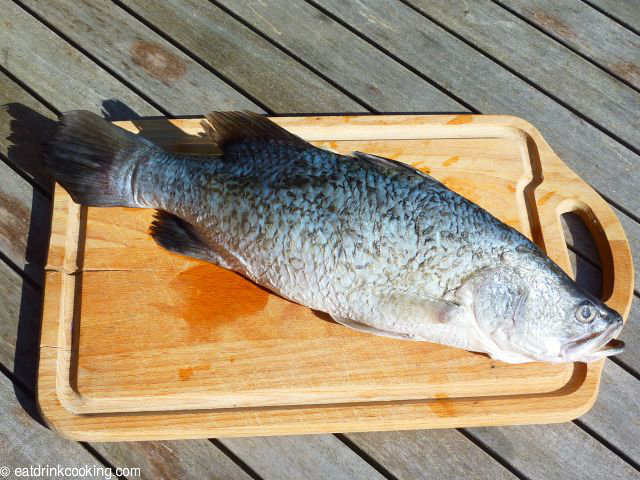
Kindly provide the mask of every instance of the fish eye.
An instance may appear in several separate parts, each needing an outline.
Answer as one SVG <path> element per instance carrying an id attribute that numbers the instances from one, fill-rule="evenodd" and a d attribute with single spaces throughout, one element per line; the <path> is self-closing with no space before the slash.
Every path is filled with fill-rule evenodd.
<path id="1" fill-rule="evenodd" d="M 592 303 L 588 301 L 584 301 L 577 306 L 576 313 L 576 319 L 580 322 L 585 324 L 590 323 L 596 318 L 597 311 L 595 307 Z"/>

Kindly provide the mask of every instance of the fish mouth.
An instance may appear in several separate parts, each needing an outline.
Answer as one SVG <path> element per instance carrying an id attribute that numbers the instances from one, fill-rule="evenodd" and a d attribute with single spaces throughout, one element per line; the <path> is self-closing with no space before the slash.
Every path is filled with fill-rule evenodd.
<path id="1" fill-rule="evenodd" d="M 562 356 L 570 361 L 590 362 L 604 357 L 618 354 L 623 352 L 625 345 L 623 341 L 612 338 L 618 335 L 622 328 L 622 322 L 621 321 L 611 325 L 601 332 L 590 333 L 582 336 L 564 345 L 562 349 Z"/>

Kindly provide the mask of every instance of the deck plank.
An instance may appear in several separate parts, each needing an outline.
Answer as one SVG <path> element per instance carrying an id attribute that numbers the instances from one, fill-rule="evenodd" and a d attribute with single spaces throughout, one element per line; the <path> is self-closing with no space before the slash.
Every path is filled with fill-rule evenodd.
<path id="1" fill-rule="evenodd" d="M 253 468 L 266 478 L 277 477 L 283 472 L 287 473 L 292 472 L 302 475 L 304 473 L 315 479 L 320 475 L 324 477 L 329 472 L 333 472 L 336 464 L 340 465 L 342 461 L 346 462 L 348 471 L 352 477 L 378 475 L 374 469 L 371 475 L 371 468 L 352 452 L 344 447 L 340 450 L 333 440 L 338 440 L 330 436 L 316 436 L 316 439 L 308 440 L 309 437 L 284 437 L 284 440 L 275 439 L 243 439 L 225 440 L 225 444 L 234 452 L 250 451 L 238 455 Z M 196 441 L 192 446 L 188 441 L 179 445 L 174 442 L 148 442 L 132 444 L 104 444 L 96 445 L 95 448 L 104 455 L 107 460 L 118 466 L 140 466 L 147 472 L 151 472 L 147 478 L 158 478 L 165 474 L 171 477 L 175 472 L 185 476 L 198 475 L 202 477 L 211 476 L 216 472 L 229 472 L 224 478 L 243 478 L 244 473 L 225 456 L 218 459 L 215 452 L 220 450 L 211 451 L 211 442 L 201 441 Z M 621 411 L 621 407 L 616 404 L 616 399 L 623 399 L 619 402 L 624 405 L 628 405 L 630 400 L 638 397 L 636 392 L 637 382 L 631 384 L 628 377 L 634 378 L 618 367 L 613 372 L 614 385 L 617 389 L 611 390 L 611 397 L 607 397 L 608 394 L 604 384 L 601 399 L 612 398 L 611 403 L 607 402 L 603 410 L 596 410 L 600 405 L 596 405 L 592 420 L 585 420 L 585 424 L 604 437 L 612 444 L 618 446 L 633 438 L 634 432 L 633 427 L 634 417 L 626 424 L 619 427 L 618 422 L 623 420 L 610 421 L 612 417 L 617 417 L 613 414 Z M 438 445 L 437 440 L 441 438 L 443 432 L 412 432 L 416 435 L 424 435 L 412 442 L 404 437 L 397 437 L 401 439 L 405 438 L 406 444 L 402 446 L 409 452 L 414 452 L 403 457 L 385 460 L 384 454 L 385 448 L 389 451 L 388 455 L 398 454 L 399 449 L 397 443 L 393 439 L 393 435 L 403 435 L 403 431 L 396 434 L 390 435 L 391 440 L 386 440 L 385 446 L 378 448 L 370 447 L 372 456 L 394 475 L 412 477 L 423 471 L 432 471 L 428 468 L 436 470 L 441 465 L 424 465 L 423 470 L 419 467 L 428 462 L 446 465 L 446 460 L 441 458 L 441 450 L 435 451 L 432 457 L 423 454 L 426 447 L 425 442 L 430 446 L 429 438 L 434 442 L 433 448 Z M 329 51 L 327 46 L 315 46 L 319 51 L 314 53 L 317 57 L 312 61 L 319 62 L 317 66 L 305 56 L 304 48 L 312 49 L 312 42 L 302 49 L 303 54 L 302 58 L 346 89 L 351 91 L 352 85 L 357 84 L 357 88 L 365 91 L 369 97 L 383 105 L 388 105 L 387 109 L 392 110 L 402 109 L 407 96 L 399 96 L 394 102 L 386 97 L 389 92 L 389 83 L 397 83 L 391 90 L 404 88 L 401 84 L 404 77 L 400 76 L 400 81 L 395 78 L 385 80 L 379 84 L 371 84 L 383 91 L 381 96 L 373 89 L 364 88 L 361 84 L 365 80 L 358 76 L 355 81 L 350 81 L 347 76 L 341 77 L 332 70 L 338 65 L 350 64 L 351 60 L 348 56 L 339 60 L 332 60 L 333 64 L 327 65 L 323 64 L 328 60 L 321 58 Z M 563 426 L 555 426 L 553 432 L 542 435 L 539 440 L 535 441 L 540 455 L 550 453 L 544 448 L 552 448 L 555 443 L 577 442 L 573 446 L 583 443 L 588 446 L 587 453 L 580 458 L 584 460 L 590 457 L 592 452 L 595 459 L 604 461 L 606 465 L 612 465 L 611 473 L 615 475 L 628 473 L 624 463 L 620 463 L 612 453 L 596 442 L 583 431 L 578 429 L 582 434 L 575 432 L 574 427 L 567 427 L 569 434 L 564 433 Z M 504 478 L 511 477 L 507 471 L 466 438 L 458 433 L 462 440 L 453 434 L 451 442 L 447 448 L 468 452 L 468 459 L 475 459 L 473 462 L 469 461 L 461 466 L 459 462 L 450 468 L 458 468 L 462 475 L 469 470 L 473 464 L 482 465 L 478 470 L 495 472 L 493 476 Z M 32 295 L 37 299 L 37 292 L 31 289 L 32 293 L 25 296 L 25 291 L 29 291 L 29 286 L 24 287 L 19 276 L 5 265 L 1 264 L 0 273 L 4 272 L 10 280 L 2 281 L 0 276 L 0 302 L 8 301 L 12 305 L 7 311 L 6 317 L 18 318 L 21 309 L 25 308 L 25 299 Z M 310 100 L 303 95 L 304 92 L 297 92 L 291 99 L 285 98 L 271 98 L 268 91 L 262 93 L 259 89 L 251 90 L 239 84 L 246 91 L 260 100 L 264 105 L 268 105 L 276 111 L 304 111 L 305 106 Z M 64 91 L 63 84 L 58 84 L 57 88 L 61 90 L 56 92 L 54 88 L 44 84 L 49 78 L 37 78 L 33 76 L 33 84 L 38 88 L 32 87 L 31 81 L 25 82 L 40 95 L 57 108 L 65 102 L 73 101 L 76 92 L 70 91 Z M 206 58 L 203 51 L 194 52 L 212 66 L 236 83 L 245 74 L 239 65 L 233 65 L 226 71 L 223 65 L 214 65 L 212 58 Z M 11 344 L 11 335 L 3 330 L 0 344 L 0 361 L 6 365 L 12 365 L 13 352 Z M 422 104 L 436 105 L 428 109 L 445 109 L 445 107 L 437 107 L 445 103 L 438 103 L 437 98 L 441 94 L 445 99 L 449 98 L 435 90 L 438 94 L 425 101 L 423 97 L 414 101 L 414 108 L 421 109 L 416 102 L 423 102 Z M 13 66 L 10 63 L 8 69 L 20 79 L 26 78 L 24 72 L 37 71 L 36 67 Z M 90 108 L 98 112 L 103 104 L 94 96 L 88 100 L 75 98 L 78 104 L 88 103 Z M 114 91 L 119 95 L 126 91 L 133 96 L 137 95 L 106 74 L 107 79 L 114 81 Z M 281 59 L 281 63 L 274 63 L 273 75 L 283 75 L 288 64 L 285 59 Z M 333 30 L 324 30 L 331 32 L 340 31 L 343 38 L 357 41 L 358 37 L 351 34 L 345 34 L 346 30 L 336 27 L 334 22 L 328 22 L 332 24 Z M 84 61 L 89 69 L 103 75 L 104 71 L 81 55 L 79 62 Z M 528 477 L 535 478 L 545 472 L 544 468 L 525 469 Z M 84 34 L 80 42 L 83 47 L 90 46 L 92 37 L 88 34 Z M 279 466 L 262 466 L 267 463 L 278 463 L 273 461 L 275 456 L 284 458 L 283 464 Z M 319 461 L 310 467 L 301 465 L 304 460 L 310 461 L 319 456 Z M 198 46 L 199 39 L 192 39 L 189 48 L 194 49 Z M 165 106 L 165 102 L 161 99 L 156 103 L 168 111 L 172 111 Z M 136 112 L 146 115 L 150 115 L 155 113 L 146 113 L 137 107 L 132 107 Z M 242 35 L 252 36 L 245 32 L 238 33 L 235 29 L 233 34 L 245 39 Z M 275 55 L 265 43 L 265 55 Z M 311 16 L 317 15 L 313 10 L 303 6 L 303 10 L 307 13 L 311 12 Z M 365 434 L 371 438 L 382 437 L 387 434 L 375 434 Z M 507 439 L 517 441 L 520 436 L 509 434 Z M 327 23 L 326 15 L 323 20 L 315 19 L 314 24 Z M 173 458 L 165 451 L 168 447 L 177 455 Z M 1 318 L 3 328 L 6 326 L 11 327 L 11 322 L 5 322 L 5 318 Z M 134 82 L 135 87 L 142 90 L 138 78 Z M 26 201 L 29 200 L 25 190 L 20 193 Z M 541 446 L 537 443 L 550 441 L 550 446 Z M 289 38 L 286 42 L 292 42 L 296 48 L 301 48 L 295 45 L 297 41 Z M 150 110 L 155 110 L 142 100 L 144 107 Z M 364 49 L 371 56 L 371 51 L 378 52 L 372 46 L 370 50 Z M 592 147 L 595 141 L 591 140 L 587 143 L 587 147 Z M 635 459 L 637 452 L 633 451 L 628 455 Z M 101 59 L 112 70 L 114 66 Z M 526 438 L 536 438 L 535 435 L 526 434 Z M 228 446 L 235 441 L 235 450 Z M 355 68 L 351 67 L 350 73 L 357 73 Z M 200 106 L 200 110 L 192 111 L 187 113 L 196 113 L 203 109 Z M 60 43 L 60 39 L 54 36 L 60 44 L 64 45 L 64 41 Z M 195 87 L 190 87 L 183 92 L 188 92 Z M 446 431 L 447 436 L 456 431 Z M 454 463 L 455 456 L 451 454 L 452 459 L 451 463 Z M 338 82 L 332 75 L 342 79 Z M 14 320 L 14 329 L 19 328 Z M 296 108 L 301 110 L 286 109 L 287 107 Z M 566 471 L 562 468 L 563 479 Z M 211 17 L 211 21 L 216 21 L 216 17 Z M 248 17 L 248 21 L 253 21 L 253 17 Z M 296 27 L 302 29 L 304 23 Z M 83 75 L 82 71 L 78 71 L 77 75 Z M 242 446 L 238 446 L 242 441 L 246 443 Z M 388 58 L 383 55 L 375 53 L 383 58 Z M 68 58 L 77 58 L 69 54 Z M 30 23 L 24 20 L 23 25 Z M 416 466 L 416 458 L 420 459 Z M 279 43 L 286 40 L 278 39 Z M 45 48 L 41 45 L 36 44 L 40 48 Z M 287 48 L 291 48 L 289 43 L 287 43 Z M 64 59 L 59 54 L 57 58 Z M 459 105 L 456 110 L 462 110 Z M 619 385 L 614 382 L 624 382 Z M 579 166 L 577 171 L 582 173 Z M 506 454 L 512 453 L 507 449 Z M 223 462 L 218 466 L 217 461 Z M 65 78 L 60 75 L 56 78 Z M 67 106 L 60 109 L 69 109 Z M 326 73 L 333 72 L 331 76 Z M 181 41 L 176 34 L 176 39 Z M 369 65 L 374 65 L 370 60 Z M 425 85 L 429 84 L 420 80 Z M 634 308 L 638 311 L 637 304 Z M 42 38 L 50 38 L 42 35 Z M 43 73 L 47 70 L 39 70 Z M 334 95 L 334 91 L 328 95 Z M 465 461 L 461 457 L 460 462 Z M 102 37 L 101 42 L 106 40 Z M 137 23 L 126 23 L 132 25 Z M 430 75 L 428 71 L 424 74 Z M 581 473 L 582 470 L 575 470 Z M 19 183 L 17 179 L 15 185 Z M 21 328 L 25 328 L 21 323 Z M 5 341 L 8 337 L 10 341 Z M 534 429 L 534 433 L 539 431 Z M 587 440 L 585 444 L 585 434 Z M 210 458 L 215 459 L 210 462 Z M 378 64 L 377 69 L 381 68 Z M 393 73 L 389 76 L 394 77 Z M 233 28 L 228 26 L 224 28 Z M 363 445 L 369 445 L 362 442 Z M 627 478 L 636 478 L 630 476 Z M 368 73 L 365 69 L 363 72 Z M 608 194 L 607 190 L 603 191 Z M 358 75 L 362 75 L 361 71 Z M 607 175 L 611 175 L 610 171 Z M 385 443 L 381 441 L 377 443 Z M 562 458 L 558 456 L 554 458 Z M 234 477 L 237 473 L 238 477 Z"/>
<path id="2" fill-rule="evenodd" d="M 212 3 L 193 0 L 171 0 L 160 3 L 136 0 L 123 0 L 126 6 L 194 54 L 243 90 L 258 99 L 276 113 L 327 112 L 360 112 L 366 109 L 266 40 L 239 22 Z"/>
<path id="3" fill-rule="evenodd" d="M 634 29 L 636 33 L 640 31 L 640 3 L 636 0 L 588 0 L 588 3 L 594 5 L 614 18 Z"/>
<path id="4" fill-rule="evenodd" d="M 596 10 L 588 7 L 581 0 L 564 0 L 560 2 L 552 0 L 507 0 L 504 5 L 526 18 L 550 35 L 579 52 L 636 87 L 640 89 L 640 37 Z M 596 5 L 600 3 L 609 10 L 615 9 L 624 21 L 640 30 L 640 4 L 637 0 L 625 1 L 613 0 L 615 1 L 593 1 Z"/>
<path id="5" fill-rule="evenodd" d="M 346 29 L 304 1 L 273 1 L 269 2 L 224 0 L 219 3 L 243 18 L 257 29 L 304 61 L 377 111 L 384 112 L 404 111 L 419 112 L 467 111 L 463 106 Z"/>
<path id="6" fill-rule="evenodd" d="M 598 398 L 593 408 L 586 414 L 580 418 L 580 422 L 596 433 L 636 463 L 636 465 L 640 465 L 640 442 L 638 442 L 638 431 L 640 424 L 640 382 L 626 371 L 611 361 L 607 361 L 602 376 Z"/>
<path id="7" fill-rule="evenodd" d="M 0 45 L 3 45 L 0 58 L 3 67 L 42 98 L 56 100 L 58 108 L 63 111 L 77 109 L 80 102 L 92 111 L 100 112 L 106 100 L 116 100 L 141 115 L 157 115 L 161 113 L 139 96 L 127 89 L 123 89 L 121 83 L 10 0 L 0 0 L 0 9 L 4 22 L 0 30 Z"/>
<path id="8" fill-rule="evenodd" d="M 54 125 L 55 114 L 43 105 L 6 75 L 0 71 L 0 180 L 0 253 L 14 265 L 22 270 L 38 285 L 42 284 L 42 268 L 45 262 L 48 243 L 51 203 L 49 196 L 51 189 L 51 178 L 43 171 L 40 161 L 42 154 L 41 143 L 49 137 Z"/>
<path id="9" fill-rule="evenodd" d="M 125 445 L 97 445 L 93 446 L 114 466 L 140 467 L 152 476 L 157 475 L 160 471 L 167 478 L 177 471 L 186 472 L 195 477 L 209 477 L 212 470 L 221 473 L 221 478 L 242 477 L 245 473 L 237 467 L 209 442 L 205 440 L 200 440 L 175 446 L 173 442 L 148 442 L 136 443 L 136 448 L 129 448 Z M 2 299 L 11 307 L 3 310 L 2 327 L 1 361 L 8 369 L 19 368 L 16 374 L 20 377 L 25 364 L 31 366 L 31 373 L 21 380 L 34 387 L 35 365 L 38 338 L 31 336 L 26 339 L 33 344 L 29 357 L 13 363 L 15 344 L 22 340 L 18 338 L 18 330 L 23 332 L 22 341 L 25 340 L 25 325 L 28 321 L 37 323 L 38 317 L 39 293 L 23 283 L 18 275 L 0 262 L 0 273 L 6 274 L 0 280 L 0 291 L 6 296 Z M 348 472 L 371 478 L 373 469 L 334 437 L 327 435 L 318 438 L 313 446 L 315 454 L 321 458 L 341 457 L 341 466 L 346 468 Z M 270 444 L 254 446 L 253 454 L 271 459 L 281 440 L 274 440 Z M 172 461 L 165 465 L 157 461 L 159 452 L 167 448 L 175 448 L 180 452 Z M 24 208 L 28 208 L 28 201 L 31 187 L 27 181 L 14 174 L 16 185 L 21 185 Z M 64 109 L 58 106 L 59 98 L 53 94 L 45 99 L 55 108 Z M 84 99 L 78 98 L 76 108 L 85 107 Z M 186 455 L 179 448 L 187 449 L 193 455 Z M 303 441 L 289 439 L 294 443 L 304 445 Z M 318 472 L 324 471 L 323 465 L 318 465 Z M 292 463 L 287 467 L 290 472 L 294 467 Z M 326 445 L 331 446 L 330 450 L 324 451 Z M 29 331 L 38 331 L 35 326 Z M 121 86 L 122 91 L 127 91 L 126 87 Z M 26 305 L 34 307 L 26 310 Z"/>
<path id="10" fill-rule="evenodd" d="M 250 476 L 210 442 L 205 440 L 184 440 L 176 441 L 130 442 L 96 443 L 91 445 L 102 457 L 107 459 L 115 467 L 129 467 L 134 466 L 141 469 L 141 474 L 139 478 L 151 480 L 164 479 L 197 479 L 226 480 L 250 480 Z"/>
<path id="11" fill-rule="evenodd" d="M 640 298 L 634 296 L 630 313 L 626 323 L 621 333 L 619 338 L 625 342 L 626 347 L 623 353 L 615 357 L 637 375 L 640 375 Z"/>
<path id="12" fill-rule="evenodd" d="M 47 138 L 42 133 L 50 130 L 51 126 L 50 122 L 56 118 L 54 113 L 39 102 L 29 93 L 0 71 L 0 159 L 8 161 L 11 166 L 38 185 L 45 191 L 49 191 L 51 187 L 51 178 L 42 170 L 39 160 L 42 153 L 40 144 L 33 142 L 33 136 L 37 133 L 39 138 Z M 19 115 L 22 111 L 24 118 L 19 126 L 11 115 Z"/>
<path id="13" fill-rule="evenodd" d="M 126 81 L 135 86 L 149 98 L 173 115 L 191 115 L 214 109 L 225 110 L 244 110 L 261 111 L 260 107 L 236 91 L 229 85 L 197 63 L 123 10 L 106 0 L 56 0 L 48 2 L 25 0 L 26 4 L 58 30 L 63 32 L 73 41 L 80 45 L 89 53 Z"/>
<path id="14" fill-rule="evenodd" d="M 630 312 L 619 338 L 625 342 L 626 346 L 624 352 L 616 356 L 616 360 L 635 373 L 640 375 L 640 298 L 636 295 L 634 295 Z M 601 291 L 602 279 L 602 275 L 600 269 L 593 264 L 590 259 L 587 260 L 570 251 L 569 254 L 573 270 L 576 274 L 576 282 L 595 296 L 599 296 Z"/>
<path id="15" fill-rule="evenodd" d="M 15 387 L 7 377 L 0 373 L 0 432 L 0 466 L 8 466 L 12 472 L 17 468 L 25 468 L 41 466 L 55 468 L 59 465 L 63 468 L 83 467 L 88 466 L 102 468 L 102 472 L 94 472 L 82 478 L 99 479 L 104 479 L 105 466 L 77 443 L 65 439 L 56 433 L 36 422 L 31 415 L 37 415 L 37 411 L 34 403 L 26 394 Z M 18 475 L 10 474 L 8 478 L 16 478 L 20 477 L 35 478 L 28 474 L 23 475 L 19 471 Z M 45 478 L 60 478 L 55 473 L 51 475 L 37 475 Z"/>
<path id="16" fill-rule="evenodd" d="M 145 442 L 102 444 L 89 444 L 115 467 L 136 467 L 141 469 L 143 478 L 199 478 L 244 479 L 249 477 L 224 454 L 207 440 L 195 440 L 187 442 Z M 18 379 L 29 390 L 24 396 L 27 403 L 31 405 L 35 389 L 39 339 L 35 332 L 39 332 L 40 318 L 41 292 L 35 289 L 4 263 L 0 262 L 0 356 L 0 363 Z M 11 423 L 13 419 L 0 407 L 0 449 L 4 454 L 3 438 L 4 428 L 13 428 L 17 433 L 15 438 L 42 436 L 40 430 L 49 432 L 46 437 L 54 436 L 62 441 L 62 437 L 45 429 L 32 420 L 20 422 L 20 431 Z M 49 454 L 44 450 L 38 453 L 44 446 L 37 442 L 33 447 L 27 444 L 27 450 L 35 455 L 41 454 L 42 458 L 55 458 L 55 451 Z M 69 463 L 78 456 L 69 445 L 67 454 L 59 446 L 61 456 L 58 463 Z M 0 399 L 3 405 L 10 405 L 3 400 L 4 387 L 0 384 Z M 16 456 L 15 466 L 38 462 L 18 461 Z M 65 444 L 80 446 L 74 442 L 64 440 Z M 0 373 L 0 381 L 5 377 Z M 9 455 L 12 463 L 14 458 Z"/>
<path id="17" fill-rule="evenodd" d="M 51 202 L 25 180 L 0 160 L 0 225 L 0 252 L 16 266 L 22 270 L 26 270 L 28 265 L 41 269 L 45 263 L 49 232 L 49 219 Z M 35 274 L 31 279 L 40 285 L 43 276 Z"/>
<path id="18" fill-rule="evenodd" d="M 418 479 L 452 478 L 459 479 L 511 479 L 518 478 L 497 462 L 457 430 L 449 429 L 445 430 L 428 430 L 385 432 L 355 433 L 347 434 L 347 438 L 380 464 L 385 469 L 397 478 Z"/>
<path id="19" fill-rule="evenodd" d="M 631 249 L 634 268 L 635 290 L 637 294 L 640 290 L 640 224 L 613 206 L 611 206 L 614 213 L 620 221 Z M 590 234 L 582 221 L 574 217 L 570 222 L 573 229 L 576 229 L 575 234 L 565 228 L 565 238 L 568 244 L 581 254 L 597 265 L 601 265 L 600 257 L 592 240 L 586 242 L 585 239 L 590 238 Z"/>
<path id="20" fill-rule="evenodd" d="M 591 479 L 609 479 L 630 480 L 640 478 L 640 473 L 583 430 L 573 423 L 551 425 L 533 425 L 467 429 L 468 433 L 496 452 L 506 461 L 526 478 L 546 480 L 552 478 L 556 480 Z"/>
<path id="21" fill-rule="evenodd" d="M 220 441 L 255 471 L 265 480 L 296 479 L 305 479 L 314 480 L 320 478 L 325 478 L 350 480 L 361 479 L 372 480 L 385 478 L 333 435 L 303 435 L 301 436 L 257 437 L 246 438 L 224 439 Z"/>
<path id="22" fill-rule="evenodd" d="M 0 160 L 0 250 L 19 268 L 26 269 L 25 275 L 37 281 L 41 276 L 48 241 L 46 232 L 51 203 L 28 182 Z M 0 362 L 34 392 L 38 353 L 41 294 L 4 263 L 0 262 L 0 345 Z M 135 444 L 135 448 L 128 444 L 93 445 L 114 466 L 142 468 L 144 478 L 177 478 L 172 473 L 183 472 L 186 476 L 196 478 L 247 478 L 246 474 L 206 439 L 183 444 L 142 442 Z M 126 87 L 109 77 L 103 80 L 101 70 L 71 47 L 50 36 L 33 18 L 19 10 L 12 17 L 35 32 L 32 41 L 33 52 L 50 62 L 61 61 L 60 69 L 71 67 L 70 61 L 83 66 L 75 77 L 90 84 L 97 78 L 110 88 L 110 96 L 121 99 L 134 98 Z M 11 149 L 16 141 L 10 122 L 15 109 L 0 111 L 3 129 L 0 138 L 0 153 L 6 155 L 16 168 L 24 167 L 27 178 L 32 177 L 45 189 L 49 183 L 46 176 L 37 177 L 40 149 L 34 146 L 42 141 L 42 123 L 35 123 L 33 132 L 25 132 L 18 149 Z M 100 113 L 109 98 L 89 95 L 76 96 L 65 88 L 64 77 L 53 75 L 28 83 L 56 109 L 85 108 Z M 55 114 L 6 76 L 0 72 L 0 102 L 17 104 L 32 110 L 28 118 L 53 119 Z M 54 441 L 50 457 L 43 449 L 42 458 L 53 458 L 57 451 L 61 455 L 58 463 L 65 464 L 83 456 L 73 452 L 77 450 L 87 453 L 77 443 L 68 441 L 70 451 L 66 453 L 59 447 L 56 451 Z M 62 441 L 61 437 L 33 423 L 25 425 L 21 434 L 35 437 L 40 436 L 39 429 Z M 64 58 L 52 57 L 47 51 L 47 43 L 55 43 L 66 52 Z M 144 103 L 139 103 L 138 112 L 149 115 L 161 113 Z M 166 451 L 162 458 L 158 457 L 162 449 L 173 449 L 178 454 L 171 459 Z M 9 427 L 3 419 L 0 423 L 0 428 Z M 18 74 L 23 71 L 18 68 L 10 71 Z M 111 115 L 127 112 L 107 111 Z M 32 205 L 38 205 L 37 212 L 31 210 Z M 27 249 L 27 235 L 32 240 Z M 29 464 L 26 460 L 17 463 Z"/>
<path id="23" fill-rule="evenodd" d="M 483 113 L 511 114 L 525 118 L 536 126 L 558 155 L 585 180 L 629 211 L 640 211 L 640 196 L 634 194 L 640 181 L 639 156 L 526 83 L 399 1 L 363 0 L 356 2 L 342 2 L 338 0 L 319 0 L 319 3 L 373 41 L 413 66 Z"/>
<path id="24" fill-rule="evenodd" d="M 41 292 L 29 284 L 16 272 L 7 266 L 4 262 L 0 262 L 0 317 L 0 363 L 17 378 L 28 389 L 35 391 L 37 364 L 40 338 L 32 332 L 39 332 L 40 318 Z"/>
<path id="25" fill-rule="evenodd" d="M 584 241 L 589 234 L 584 224 L 580 221 L 570 220 L 571 229 L 565 227 L 565 236 L 568 245 L 572 245 L 575 251 L 580 252 L 580 257 L 572 251 L 568 251 L 573 271 L 576 275 L 576 281 L 584 288 L 595 296 L 601 296 L 602 278 L 602 272 L 598 266 L 599 260 L 597 252 L 592 246 L 592 242 Z M 640 371 L 640 298 L 636 293 L 633 297 L 630 312 L 620 337 L 627 344 L 624 352 L 614 357 L 622 364 L 638 375 Z M 640 230 L 640 226 L 635 224 L 636 228 Z"/>
<path id="26" fill-rule="evenodd" d="M 640 117 L 637 112 L 640 107 L 640 93 L 626 85 L 525 22 L 489 0 L 470 2 L 463 0 L 408 0 L 411 4 L 449 29 L 457 33 L 482 50 L 558 99 L 630 144 L 640 145 Z M 640 53 L 640 38 L 636 48 Z M 559 9 L 566 10 L 564 2 Z M 527 0 L 527 5 L 536 4 Z M 622 50 L 618 44 L 617 51 Z"/>

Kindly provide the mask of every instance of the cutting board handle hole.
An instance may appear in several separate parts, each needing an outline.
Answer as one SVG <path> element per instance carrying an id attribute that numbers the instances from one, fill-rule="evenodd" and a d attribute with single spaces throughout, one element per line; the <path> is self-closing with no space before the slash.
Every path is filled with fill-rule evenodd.
<path id="1" fill-rule="evenodd" d="M 603 291 L 602 264 L 599 251 L 595 240 L 585 222 L 579 212 L 573 211 L 561 214 L 561 222 L 567 246 L 569 250 L 572 267 L 574 273 L 576 282 L 587 291 L 598 298 L 603 298 Z M 597 274 L 593 275 L 596 270 Z"/>

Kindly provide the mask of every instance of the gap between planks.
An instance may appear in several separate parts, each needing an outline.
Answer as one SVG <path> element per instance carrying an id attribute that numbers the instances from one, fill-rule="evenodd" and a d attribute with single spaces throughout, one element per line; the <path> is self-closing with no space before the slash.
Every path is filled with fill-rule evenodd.
<path id="1" fill-rule="evenodd" d="M 100 64 L 97 62 L 96 62 L 96 63 Z M 117 78 L 117 77 L 116 76 L 116 78 Z"/>
<path id="2" fill-rule="evenodd" d="M 226 7 L 215 0 L 209 0 L 210 2 L 236 21 L 247 28 L 254 33 L 259 36 L 279 50 L 323 80 L 337 90 L 357 103 L 370 112 L 377 113 L 377 110 L 360 98 L 337 83 L 287 48 L 283 45 L 268 36 L 241 17 L 237 15 Z M 168 38 L 170 35 L 163 32 Z"/>
<path id="3" fill-rule="evenodd" d="M 594 66 L 628 87 L 640 93 L 640 89 L 627 80 L 623 78 L 601 63 L 568 44 L 567 42 L 558 37 L 551 35 L 550 32 L 544 29 L 540 26 L 505 3 L 504 0 L 490 0 L 494 3 L 512 15 L 518 18 L 543 34 L 553 41 L 577 55 Z M 593 8 L 588 2 L 587 5 Z M 616 20 L 612 20 L 619 24 Z M 585 2 L 585 0 L 579 0 Z"/>
<path id="4" fill-rule="evenodd" d="M 476 114 L 481 114 L 481 112 L 461 98 L 449 91 L 443 86 L 427 76 L 417 69 L 397 56 L 344 21 L 330 11 L 319 5 L 314 0 L 303 0 L 308 4 L 338 24 L 376 49 L 432 86 L 455 101 L 466 109 L 469 113 Z M 431 112 L 434 113 L 448 113 L 446 112 Z M 393 112 L 384 112 L 388 114 Z"/>
<path id="5" fill-rule="evenodd" d="M 33 417 L 37 412 L 36 401 L 35 396 L 31 390 L 17 377 L 0 362 L 0 375 L 4 375 L 8 381 L 12 384 L 14 391 L 17 390 L 33 404 L 30 412 L 25 409 L 27 414 L 31 417 L 34 422 L 40 423 L 42 421 Z M 77 442 L 88 454 L 95 458 L 98 464 L 101 464 L 115 472 L 115 469 L 112 464 L 94 451 L 94 449 L 84 442 Z M 120 479 L 125 477 L 116 477 Z"/>
<path id="6" fill-rule="evenodd" d="M 53 28 L 41 19 L 34 15 L 39 20 L 44 24 L 48 26 L 52 31 L 71 44 L 88 58 L 109 73 L 115 78 L 127 86 L 133 91 L 140 94 L 135 87 L 128 85 L 108 68 L 85 51 L 67 38 L 54 28 Z M 56 113 L 58 113 L 55 108 L 54 108 L 45 101 L 37 96 L 27 85 L 24 85 L 26 91 L 27 91 L 44 105 Z M 95 456 L 94 448 L 88 447 L 92 452 Z M 154 105 L 158 110 L 163 111 L 162 108 Z M 141 97 L 145 98 L 142 94 Z"/>
<path id="7" fill-rule="evenodd" d="M 62 32 L 45 19 L 19 0 L 11 0 L 17 5 L 56 35 L 74 48 L 88 59 L 125 86 L 154 108 L 166 116 L 171 116 L 170 112 L 166 110 L 129 82 L 103 62 L 102 62 L 80 45 L 75 42 L 68 36 Z"/>
<path id="8" fill-rule="evenodd" d="M 637 155 L 640 155 L 640 148 L 623 139 L 602 125 L 558 97 L 545 88 L 537 84 L 516 70 L 483 49 L 479 47 L 462 35 L 448 27 L 411 3 L 407 0 L 396 0 L 417 13 L 446 32 L 476 51 L 500 67 L 564 108 L 577 117 L 597 129 Z M 304 0 L 313 5 L 316 6 L 313 0 Z"/>
<path id="9" fill-rule="evenodd" d="M 636 291 L 636 293 L 637 293 L 637 292 Z"/>
<path id="10" fill-rule="evenodd" d="M 112 0 L 112 2 L 129 15 L 158 35 L 167 42 L 179 50 L 201 66 L 224 82 L 243 96 L 247 98 L 255 104 L 266 113 L 271 115 L 275 113 L 270 108 L 241 87 L 235 82 L 218 71 L 206 62 L 202 60 L 199 56 L 185 48 L 178 42 L 174 41 L 171 37 L 141 16 L 122 3 L 118 0 Z"/>
<path id="11" fill-rule="evenodd" d="M 593 3 L 593 1 L 587 0 L 581 0 L 581 1 L 610 19 L 628 30 L 639 36 L 640 36 L 640 29 L 638 29 L 623 20 L 617 16 L 607 11 L 601 7 Z"/>

